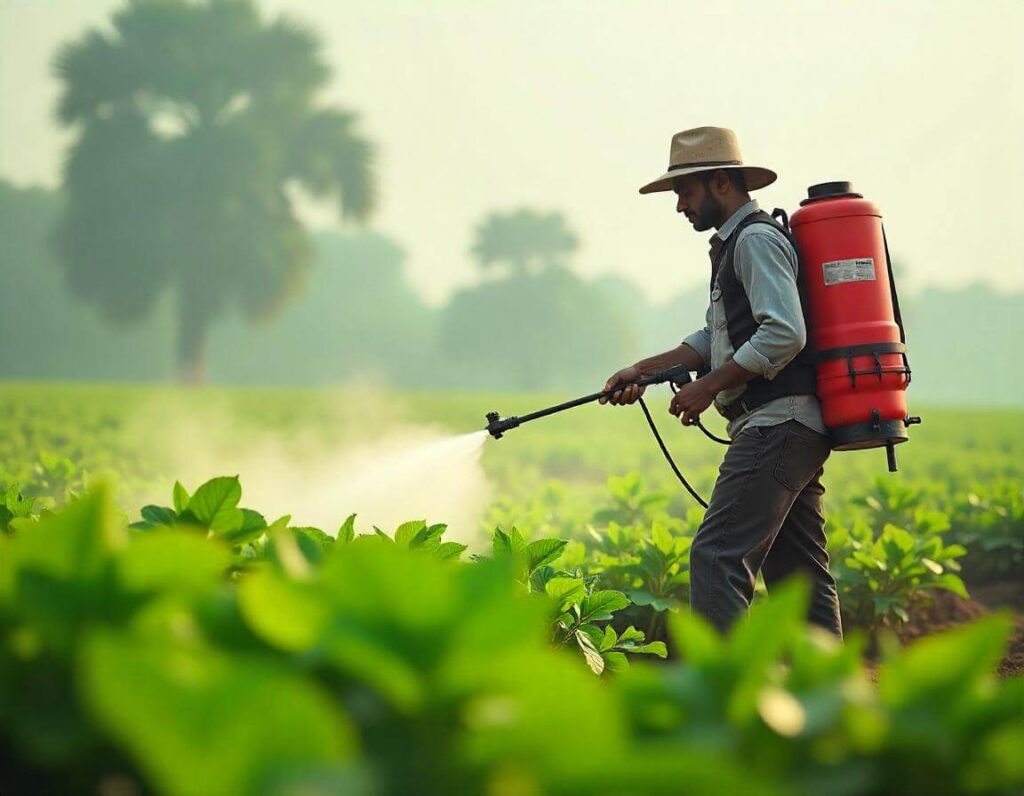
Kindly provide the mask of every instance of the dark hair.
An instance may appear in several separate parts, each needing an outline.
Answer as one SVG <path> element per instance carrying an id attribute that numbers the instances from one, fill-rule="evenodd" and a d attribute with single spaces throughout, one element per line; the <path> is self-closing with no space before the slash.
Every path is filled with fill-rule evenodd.
<path id="1" fill-rule="evenodd" d="M 739 169 L 725 168 L 727 169 L 719 169 L 726 173 L 730 182 L 735 189 L 740 192 L 747 192 L 747 184 L 743 172 Z M 713 176 L 718 169 L 711 171 L 701 172 L 700 178 L 706 190 Z"/>

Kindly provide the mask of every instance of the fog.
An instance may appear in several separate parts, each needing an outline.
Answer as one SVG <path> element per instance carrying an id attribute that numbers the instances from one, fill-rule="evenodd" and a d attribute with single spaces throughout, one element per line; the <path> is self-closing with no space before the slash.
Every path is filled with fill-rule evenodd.
<path id="1" fill-rule="evenodd" d="M 1024 125 L 1023 3 L 1005 0 L 977 3 L 923 0 L 847 2 L 581 2 L 533 2 L 317 0 L 262 0 L 261 9 L 307 21 L 321 34 L 335 76 L 324 98 L 356 109 L 366 134 L 379 145 L 380 208 L 373 225 L 409 249 L 408 279 L 428 302 L 438 305 L 457 287 L 479 279 L 468 252 L 472 227 L 485 211 L 525 205 L 562 210 L 584 241 L 575 268 L 585 275 L 612 273 L 628 277 L 655 303 L 705 280 L 704 238 L 680 221 L 666 195 L 638 196 L 638 187 L 664 170 L 671 133 L 707 123 L 736 129 L 747 160 L 775 168 L 781 179 L 758 195 L 764 205 L 794 208 L 809 183 L 847 178 L 883 208 L 893 247 L 906 263 L 906 288 L 961 286 L 979 280 L 1007 291 L 1024 288 L 1024 229 L 1007 215 L 1024 176 L 1020 147 Z M 20 184 L 55 185 L 69 136 L 54 129 L 53 109 L 58 89 L 49 67 L 56 46 L 104 22 L 119 3 L 106 0 L 3 0 L 0 4 L 0 175 Z M 303 215 L 317 225 L 336 224 L 333 212 L 307 204 Z"/>

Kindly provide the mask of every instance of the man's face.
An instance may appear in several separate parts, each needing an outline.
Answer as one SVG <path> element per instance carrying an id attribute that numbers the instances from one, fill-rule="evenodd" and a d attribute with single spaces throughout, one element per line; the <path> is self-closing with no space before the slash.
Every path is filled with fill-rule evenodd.
<path id="1" fill-rule="evenodd" d="M 696 231 L 705 231 L 714 227 L 720 222 L 723 211 L 723 206 L 721 202 L 712 192 L 709 185 L 704 183 L 698 175 L 688 175 L 681 177 L 677 177 L 673 182 L 673 187 L 677 197 L 677 212 L 684 213 Z"/>

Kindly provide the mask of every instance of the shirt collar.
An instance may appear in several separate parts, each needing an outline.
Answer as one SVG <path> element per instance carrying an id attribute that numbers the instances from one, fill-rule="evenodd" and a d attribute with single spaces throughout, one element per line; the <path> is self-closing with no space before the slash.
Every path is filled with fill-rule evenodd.
<path id="1" fill-rule="evenodd" d="M 746 217 L 760 209 L 756 199 L 751 199 L 750 201 L 739 208 L 729 217 L 712 238 L 716 237 L 723 242 L 727 240 L 731 234 L 736 228 Z"/>

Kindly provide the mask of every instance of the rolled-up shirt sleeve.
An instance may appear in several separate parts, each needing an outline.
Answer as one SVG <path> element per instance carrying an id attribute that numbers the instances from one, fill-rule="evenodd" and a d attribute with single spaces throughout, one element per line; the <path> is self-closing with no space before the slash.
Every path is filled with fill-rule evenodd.
<path id="1" fill-rule="evenodd" d="M 709 304 L 705 318 L 706 323 L 704 327 L 687 336 L 682 342 L 692 348 L 703 358 L 706 365 L 710 366 L 711 360 L 712 343 L 711 316 L 711 308 Z"/>
<path id="2" fill-rule="evenodd" d="M 750 303 L 752 315 L 759 325 L 754 335 L 734 353 L 733 360 L 743 368 L 772 380 L 806 345 L 806 331 L 797 284 L 797 263 L 790 247 L 772 232 L 752 229 L 737 242 L 734 258 L 734 267 Z"/>

